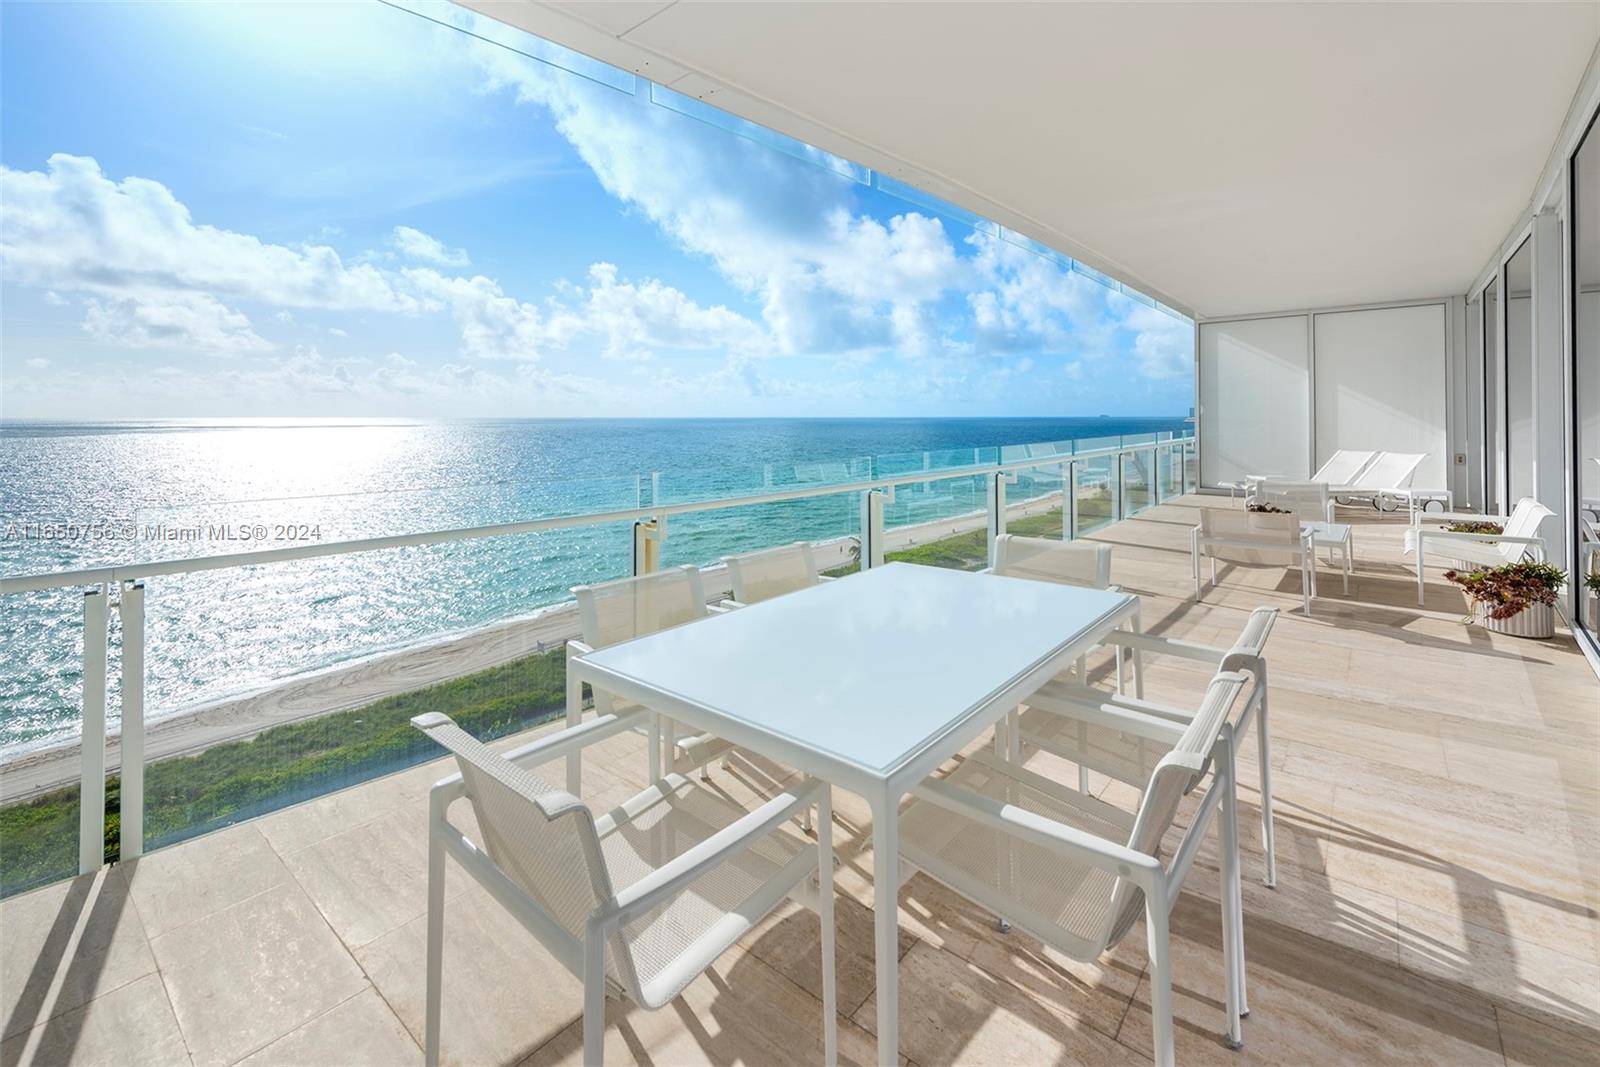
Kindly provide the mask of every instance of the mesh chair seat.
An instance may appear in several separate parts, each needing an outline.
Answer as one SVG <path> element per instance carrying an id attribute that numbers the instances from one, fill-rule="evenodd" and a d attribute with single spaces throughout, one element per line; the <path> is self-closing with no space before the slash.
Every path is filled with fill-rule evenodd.
<path id="1" fill-rule="evenodd" d="M 901 854 L 931 877 L 972 898 L 987 902 L 1006 899 L 1006 916 L 1075 958 L 1093 958 L 1137 920 L 1144 898 L 1136 889 L 1117 902 L 1118 877 L 1101 867 L 989 827 L 926 801 L 915 801 L 900 814 Z M 968 758 L 943 781 L 1105 839 L 1122 842 L 1130 836 L 1133 817 L 1092 797 L 1076 796 L 1034 786 L 984 759 Z M 1118 922 L 1112 924 L 1112 907 L 1118 906 Z"/>
<path id="2" fill-rule="evenodd" d="M 1149 779 L 1161 757 L 1170 751 L 1171 746 L 1102 725 L 1076 720 L 1038 708 L 1030 708 L 1020 715 L 1023 744 L 1037 744 L 1082 766 L 1122 782 L 1141 785 Z"/>
<path id="3" fill-rule="evenodd" d="M 752 843 L 749 849 L 712 869 L 663 904 L 623 924 L 612 948 L 626 953 L 634 981 L 623 981 L 613 959 L 608 957 L 607 972 L 627 996 L 649 1010 L 670 1002 L 700 972 L 675 966 L 687 951 L 704 942 L 705 955 L 718 956 L 749 930 L 761 916 L 746 914 L 740 908 L 792 862 L 813 853 L 816 845 L 789 832 L 773 832 Z M 747 814 L 744 808 L 676 773 L 596 821 L 601 855 L 614 887 L 630 886 Z"/>

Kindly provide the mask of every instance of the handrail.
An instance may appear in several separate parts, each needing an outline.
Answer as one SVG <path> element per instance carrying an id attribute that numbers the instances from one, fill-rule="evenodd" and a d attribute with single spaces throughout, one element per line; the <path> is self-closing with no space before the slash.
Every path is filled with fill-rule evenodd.
<path id="1" fill-rule="evenodd" d="M 721 510 L 989 474 L 1004 473 L 1181 446 L 1185 448 L 1196 439 L 1192 436 L 998 463 L 915 471 L 884 478 L 813 486 L 761 494 L 557 516 L 479 526 L 234 553 L 0 578 L 0 595 L 120 581 L 365 552 L 400 547 L 414 547 L 599 524 L 634 521 L 706 511 Z"/>

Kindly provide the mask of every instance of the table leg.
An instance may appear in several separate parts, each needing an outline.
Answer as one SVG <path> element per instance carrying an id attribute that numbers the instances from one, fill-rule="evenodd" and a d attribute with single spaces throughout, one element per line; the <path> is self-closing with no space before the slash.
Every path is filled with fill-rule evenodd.
<path id="1" fill-rule="evenodd" d="M 881 1067 L 898 1067 L 898 903 L 899 874 L 897 804 L 895 797 L 886 795 L 879 798 L 873 809 L 873 863 L 878 1062 Z"/>

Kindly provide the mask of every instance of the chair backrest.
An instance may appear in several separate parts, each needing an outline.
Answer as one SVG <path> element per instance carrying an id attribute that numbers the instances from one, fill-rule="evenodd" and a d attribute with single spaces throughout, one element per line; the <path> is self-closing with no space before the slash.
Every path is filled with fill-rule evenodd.
<path id="1" fill-rule="evenodd" d="M 1297 559 L 1302 544 L 1300 518 L 1292 513 L 1259 513 L 1230 509 L 1202 508 L 1200 512 L 1201 538 L 1221 538 L 1233 543 L 1222 545 L 1202 545 L 1202 552 L 1220 560 L 1248 563 L 1280 563 Z"/>
<path id="2" fill-rule="evenodd" d="M 1177 815 L 1182 799 L 1200 782 L 1210 768 L 1211 755 L 1233 707 L 1248 678 L 1239 672 L 1219 671 L 1208 685 L 1203 702 L 1176 745 L 1158 762 L 1144 791 L 1127 844 L 1130 849 L 1161 859 L 1161 845 Z M 1143 892 L 1129 880 L 1119 879 L 1113 893 L 1111 910 L 1112 926 L 1107 945 L 1117 942 L 1138 919 L 1143 906 Z M 1206 832 L 1207 827 L 1191 822 L 1184 835 Z"/>
<path id="3" fill-rule="evenodd" d="M 1524 497 L 1519 500 L 1508 517 L 1503 529 L 1504 534 L 1511 537 L 1536 537 L 1543 520 L 1554 513 L 1532 497 Z M 1528 546 L 1514 543 L 1501 542 L 1496 547 L 1509 563 L 1519 561 L 1528 550 Z"/>
<path id="4" fill-rule="evenodd" d="M 1269 506 L 1296 515 L 1302 521 L 1327 521 L 1329 507 L 1329 483 L 1324 481 L 1303 481 L 1267 478 L 1255 485 L 1252 504 Z"/>
<path id="5" fill-rule="evenodd" d="M 592 810 L 575 796 L 547 784 L 535 774 L 510 762 L 467 733 L 441 712 L 414 717 L 412 724 L 455 756 L 484 847 L 495 866 L 561 928 L 581 945 L 590 915 L 614 899 L 614 888 L 603 858 Z M 638 988 L 627 952 L 608 953 L 607 969 L 626 988 Z M 616 973 L 617 966 L 629 973 Z"/>
<path id="6" fill-rule="evenodd" d="M 742 555 L 722 557 L 732 579 L 733 599 L 741 604 L 752 604 L 818 584 L 819 580 L 812 545 L 808 542 L 797 543 Z"/>
<path id="7" fill-rule="evenodd" d="M 571 590 L 578 602 L 584 642 L 597 649 L 664 630 L 706 616 L 708 612 L 700 572 L 691 565 L 660 572 L 602 583 L 575 587 Z"/>
<path id="8" fill-rule="evenodd" d="M 1112 546 L 1084 541 L 1063 541 L 1003 534 L 996 538 L 993 574 L 1104 589 L 1109 588 Z"/>
<path id="9" fill-rule="evenodd" d="M 1340 449 L 1335 451 L 1323 465 L 1311 476 L 1311 481 L 1334 485 L 1351 485 L 1359 475 L 1372 461 L 1377 453 L 1370 451 L 1360 451 Z"/>
<path id="10" fill-rule="evenodd" d="M 1372 490 L 1397 489 L 1409 487 L 1422 460 L 1426 457 L 1426 453 L 1418 454 L 1390 452 L 1381 452 L 1375 460 L 1350 484 L 1355 487 Z"/>

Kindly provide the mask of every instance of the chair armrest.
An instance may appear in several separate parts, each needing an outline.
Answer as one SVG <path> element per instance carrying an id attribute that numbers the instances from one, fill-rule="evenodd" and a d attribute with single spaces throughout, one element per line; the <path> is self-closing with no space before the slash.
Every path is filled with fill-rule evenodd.
<path id="1" fill-rule="evenodd" d="M 1125 630 L 1118 629 L 1111 632 L 1102 643 L 1140 650 L 1215 665 L 1220 663 L 1227 650 L 1206 645 Z"/>
<path id="2" fill-rule="evenodd" d="M 1417 513 L 1414 524 L 1419 525 L 1426 523 L 1485 522 L 1497 522 L 1502 524 L 1509 520 L 1509 516 L 1505 515 L 1452 511 L 1445 512 Z"/>
<path id="3" fill-rule="evenodd" d="M 817 577 L 817 581 L 819 584 L 823 582 L 831 582 L 837 580 L 836 576 L 818 574 Z"/>
<path id="4" fill-rule="evenodd" d="M 1544 545 L 1544 539 L 1537 537 L 1520 537 L 1502 534 L 1454 532 L 1418 529 L 1418 537 L 1433 541 L 1437 540 L 1463 542 L 1500 542 L 1516 544 Z"/>
<path id="5" fill-rule="evenodd" d="M 587 654 L 593 652 L 594 648 L 585 642 L 575 638 L 573 639 L 568 639 L 566 643 L 567 657 L 569 661 L 576 656 Z"/>
<path id="6" fill-rule="evenodd" d="M 639 708 L 628 712 L 603 715 L 505 752 L 503 758 L 526 769 L 572 754 L 613 735 L 638 726 L 647 725 L 649 709 Z"/>
<path id="7" fill-rule="evenodd" d="M 913 789 L 915 795 L 928 802 L 1009 835 L 1023 838 L 1052 851 L 1068 854 L 1117 875 L 1131 878 L 1142 885 L 1162 870 L 1160 862 L 1153 857 L 1122 845 L 1026 810 L 942 781 L 929 779 Z"/>
<path id="8" fill-rule="evenodd" d="M 741 603 L 730 599 L 725 599 L 715 603 L 707 603 L 707 610 L 708 614 L 723 614 L 735 609 L 746 606 Z"/>
<path id="9" fill-rule="evenodd" d="M 1106 700 L 1078 699 L 1041 693 L 1025 701 L 1029 707 L 1068 720 L 1104 727 L 1170 745 L 1176 745 L 1193 715 L 1157 707 L 1143 708 Z"/>
<path id="10" fill-rule="evenodd" d="M 615 894 L 611 920 L 621 923 L 675 895 L 708 871 L 749 846 L 750 842 L 772 832 L 802 809 L 815 803 L 827 784 L 819 780 L 809 779 L 797 787 L 782 793 Z"/>

